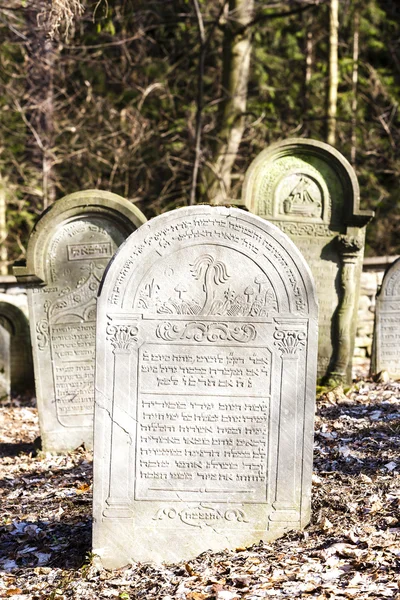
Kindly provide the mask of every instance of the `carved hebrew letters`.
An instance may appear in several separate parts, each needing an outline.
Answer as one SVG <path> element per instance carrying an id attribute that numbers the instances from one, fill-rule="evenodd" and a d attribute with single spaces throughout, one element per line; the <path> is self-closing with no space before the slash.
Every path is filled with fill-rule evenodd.
<path id="1" fill-rule="evenodd" d="M 377 297 L 376 306 L 374 340 L 373 365 L 372 370 L 377 373 L 383 370 L 388 371 L 390 376 L 397 379 L 400 375 L 400 265 L 400 261 L 396 260 L 386 271 Z"/>
<path id="2" fill-rule="evenodd" d="M 98 303 L 95 435 L 94 550 L 101 549 L 103 565 L 120 566 L 131 560 L 164 560 L 193 556 L 206 547 L 215 549 L 253 539 L 272 539 L 287 528 L 303 526 L 309 519 L 312 426 L 316 360 L 316 307 L 312 283 L 301 256 L 283 234 L 260 219 L 236 209 L 216 209 L 204 206 L 174 211 L 157 218 L 132 236 L 115 258 L 103 283 Z M 313 185 L 296 181 L 295 203 L 310 203 L 316 192 Z"/>
<path id="3" fill-rule="evenodd" d="M 89 447 L 93 444 L 94 374 L 97 295 L 103 272 L 117 248 L 144 218 L 126 201 L 112 194 L 91 190 L 70 195 L 59 200 L 40 217 L 28 246 L 26 267 L 15 267 L 15 274 L 21 283 L 29 283 L 28 298 L 34 357 L 36 389 L 40 414 L 42 444 L 45 451 L 65 452 L 84 443 Z"/>

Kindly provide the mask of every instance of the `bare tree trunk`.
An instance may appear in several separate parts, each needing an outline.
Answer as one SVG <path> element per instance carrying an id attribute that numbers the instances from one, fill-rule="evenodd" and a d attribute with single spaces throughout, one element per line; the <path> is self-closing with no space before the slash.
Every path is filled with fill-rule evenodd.
<path id="1" fill-rule="evenodd" d="M 357 95 L 358 77 L 359 53 L 359 24 L 360 18 L 359 11 L 359 7 L 356 2 L 354 6 L 353 27 L 353 60 L 352 83 L 352 111 L 351 134 L 351 163 L 354 167 L 356 161 L 357 143 L 357 134 L 356 130 L 357 122 L 357 115 L 358 99 Z"/>
<path id="2" fill-rule="evenodd" d="M 195 156 L 193 169 L 191 189 L 190 192 L 189 205 L 195 204 L 197 182 L 201 156 L 202 117 L 204 93 L 204 70 L 206 47 L 206 39 L 203 19 L 198 2 L 198 0 L 193 0 L 194 7 L 198 26 L 199 36 L 199 54 L 198 77 L 197 104 L 195 131 Z"/>
<path id="3" fill-rule="evenodd" d="M 312 15 L 304 18 L 304 26 L 306 30 L 306 35 L 304 51 L 305 53 L 305 61 L 303 103 L 303 114 L 306 118 L 311 105 L 310 100 L 310 87 L 313 69 L 313 61 L 314 39 L 312 25 L 313 24 Z M 309 128 L 308 121 L 305 120 L 303 129 L 305 136 L 309 136 Z"/>
<path id="4" fill-rule="evenodd" d="M 306 66 L 305 79 L 306 89 L 308 93 L 312 75 L 313 57 L 313 33 L 310 28 L 307 33 L 306 48 Z"/>
<path id="5" fill-rule="evenodd" d="M 335 145 L 336 139 L 336 126 L 337 104 L 338 82 L 338 30 L 339 26 L 338 19 L 339 0 L 330 0 L 329 9 L 330 18 L 329 21 L 329 78 L 328 95 L 327 118 L 327 142 L 332 145 Z"/>
<path id="6" fill-rule="evenodd" d="M 42 185 L 42 208 L 45 208 L 55 200 L 56 194 L 53 165 L 54 117 L 53 75 L 55 54 L 54 42 L 47 35 L 47 29 L 37 20 L 43 5 L 39 7 L 33 3 L 27 13 L 27 23 L 29 30 L 28 52 L 29 56 L 27 83 L 30 100 L 27 107 L 27 114 L 30 130 L 34 135 L 30 137 L 31 141 L 29 145 L 33 162 L 41 173 Z"/>
<path id="7" fill-rule="evenodd" d="M 8 257 L 7 248 L 5 242 L 8 232 L 7 233 L 6 210 L 6 181 L 0 174 L 0 275 L 7 275 L 8 271 L 8 264 L 7 266 Z"/>
<path id="8" fill-rule="evenodd" d="M 244 114 L 246 110 L 251 51 L 252 47 L 250 23 L 252 19 L 254 7 L 254 0 L 229 0 L 227 21 L 224 36 L 223 73 L 222 81 L 224 98 L 221 109 L 215 147 L 212 158 L 208 165 L 209 169 L 207 176 L 207 194 L 211 204 L 223 204 L 228 200 L 231 186 L 232 169 L 237 156 L 245 125 Z"/>

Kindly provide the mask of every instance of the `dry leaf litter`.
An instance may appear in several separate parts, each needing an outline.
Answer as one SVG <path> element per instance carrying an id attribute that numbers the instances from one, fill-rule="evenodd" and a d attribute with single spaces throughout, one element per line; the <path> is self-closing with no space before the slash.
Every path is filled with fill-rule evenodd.
<path id="1" fill-rule="evenodd" d="M 63 457 L 39 452 L 35 440 L 39 434 L 37 412 L 32 400 L 18 398 L 0 409 L 0 490 L 2 511 L 0 525 L 0 597 L 18 600 L 85 600 L 115 598 L 122 600 L 224 600 L 276 598 L 296 598 L 330 600 L 377 598 L 400 599 L 400 382 L 376 383 L 361 380 L 345 394 L 340 387 L 319 397 L 315 428 L 312 524 L 303 532 L 290 532 L 277 541 L 216 553 L 204 552 L 194 560 L 158 567 L 145 564 L 134 564 L 116 571 L 99 570 L 93 565 L 91 551 L 91 495 L 92 455 L 82 447 Z"/>

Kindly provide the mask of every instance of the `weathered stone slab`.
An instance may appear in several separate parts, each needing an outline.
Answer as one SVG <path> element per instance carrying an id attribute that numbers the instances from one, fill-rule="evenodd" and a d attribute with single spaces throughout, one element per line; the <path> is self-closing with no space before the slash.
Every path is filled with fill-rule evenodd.
<path id="1" fill-rule="evenodd" d="M 379 291 L 376 298 L 375 330 L 374 341 L 374 353 L 372 370 L 376 373 L 383 371 L 387 371 L 392 378 L 396 379 L 400 378 L 400 259 L 397 259 L 386 271 Z"/>
<path id="2" fill-rule="evenodd" d="M 6 401 L 10 399 L 11 378 L 10 375 L 10 334 L 8 330 L 0 324 L 0 401 Z"/>
<path id="3" fill-rule="evenodd" d="M 0 337 L 0 397 L 3 399 L 8 399 L 11 393 L 15 395 L 32 392 L 34 388 L 33 377 L 32 352 L 29 325 L 28 320 L 22 310 L 13 304 L 4 301 L 0 301 L 0 324 L 1 328 Z"/>
<path id="4" fill-rule="evenodd" d="M 326 381 L 351 381 L 351 367 L 357 318 L 358 295 L 364 248 L 365 228 L 373 213 L 359 209 L 359 187 L 354 170 L 344 157 L 332 147 L 324 143 L 305 139 L 290 139 L 271 146 L 259 154 L 248 169 L 243 186 L 242 201 L 250 211 L 272 222 L 291 237 L 307 261 L 313 273 L 317 288 L 319 308 L 318 376 Z"/>
<path id="5" fill-rule="evenodd" d="M 94 552 L 107 568 L 122 566 L 130 561 L 173 561 L 192 557 L 207 549 L 220 550 L 278 537 L 286 529 L 303 527 L 309 522 L 317 342 L 317 308 L 313 281 L 303 257 L 288 237 L 270 223 L 239 209 L 199 206 L 172 211 L 154 219 L 134 233 L 117 253 L 103 281 L 98 301 L 96 349 L 96 380 L 94 473 Z"/>
<path id="6" fill-rule="evenodd" d="M 146 220 L 143 214 L 128 201 L 114 194 L 93 190 L 71 194 L 59 200 L 42 214 L 31 235 L 28 246 L 26 266 L 14 267 L 14 273 L 18 280 L 31 286 L 28 290 L 28 300 L 33 351 L 36 388 L 43 449 L 47 451 L 63 452 L 75 448 L 83 443 L 91 447 L 93 434 L 94 376 L 96 298 L 99 285 L 104 271 L 117 248 L 130 234 Z"/>

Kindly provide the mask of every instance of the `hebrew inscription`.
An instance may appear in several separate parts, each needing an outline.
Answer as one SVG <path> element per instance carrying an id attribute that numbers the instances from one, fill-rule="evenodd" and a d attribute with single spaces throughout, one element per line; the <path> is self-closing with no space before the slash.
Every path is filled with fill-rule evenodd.
<path id="1" fill-rule="evenodd" d="M 15 274 L 23 284 L 29 282 L 28 299 L 34 358 L 36 391 L 40 416 L 42 444 L 44 450 L 60 452 L 71 450 L 82 444 L 92 446 L 93 430 L 95 345 L 96 331 L 97 294 L 103 273 L 117 248 L 142 220 L 127 201 L 112 194 L 94 190 L 73 194 L 58 201 L 40 217 L 28 246 L 27 263 L 25 267 L 16 267 Z"/>
<path id="2" fill-rule="evenodd" d="M 400 378 L 400 270 L 400 261 L 396 260 L 388 269 L 385 273 L 381 288 L 377 297 L 376 308 L 375 337 L 373 362 L 374 364 L 373 370 L 377 372 L 384 370 L 388 371 L 391 376 L 395 378 Z"/>
<path id="3" fill-rule="evenodd" d="M 272 539 L 286 529 L 303 526 L 309 518 L 313 405 L 316 368 L 316 336 L 317 316 L 313 284 L 300 254 L 282 232 L 260 219 L 237 209 L 216 209 L 204 206 L 174 211 L 155 219 L 129 239 L 111 264 L 100 291 L 96 339 L 95 485 L 94 506 L 94 551 L 101 550 L 104 566 L 120 566 L 131 560 L 167 560 L 192 556 L 206 548 L 236 547 L 243 540 Z M 312 183 L 293 181 L 286 187 L 296 200 L 290 210 L 296 210 L 299 203 L 309 204 L 316 193 Z"/>
<path id="4" fill-rule="evenodd" d="M 241 500 L 249 496 L 252 501 L 266 501 L 266 479 L 267 435 L 271 361 L 269 352 L 254 348 L 248 348 L 227 352 L 222 348 L 200 348 L 194 354 L 191 346 L 178 345 L 173 347 L 174 351 L 164 352 L 157 345 L 155 351 L 145 347 L 139 354 L 139 429 L 136 475 L 136 499 L 166 499 L 176 501 L 178 494 L 204 494 L 205 498 L 216 501 L 236 497 Z M 235 488 L 219 486 L 221 482 L 234 482 Z M 213 488 L 212 482 L 219 482 Z"/>

